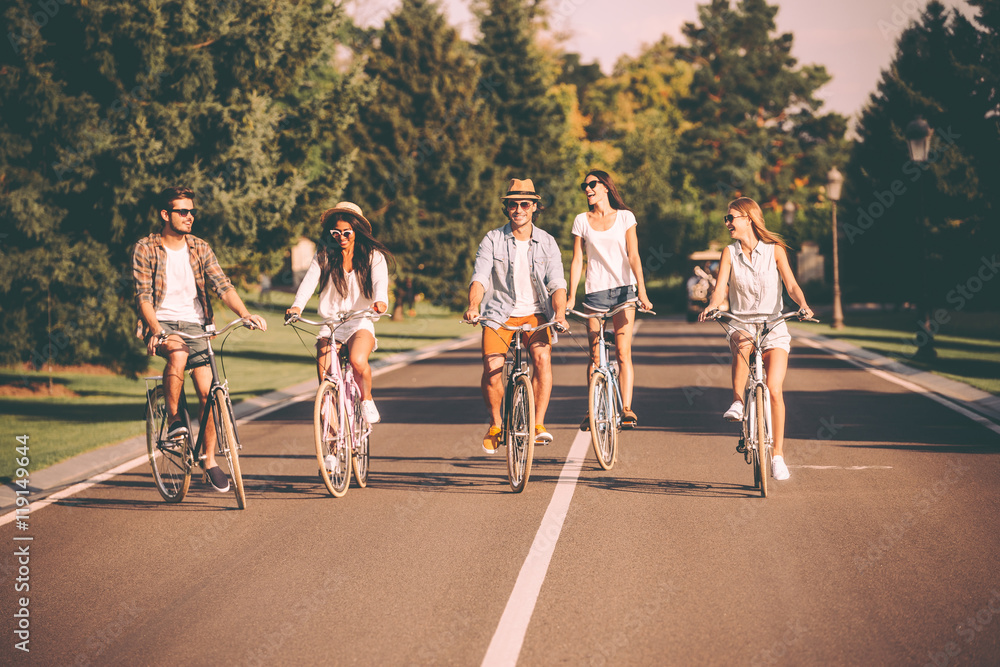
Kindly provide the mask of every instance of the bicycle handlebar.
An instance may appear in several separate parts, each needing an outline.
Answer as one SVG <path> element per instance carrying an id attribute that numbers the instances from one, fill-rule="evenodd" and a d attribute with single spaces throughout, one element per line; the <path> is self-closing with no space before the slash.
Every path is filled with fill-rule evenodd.
<path id="1" fill-rule="evenodd" d="M 180 331 L 164 328 L 159 337 L 160 340 L 164 340 L 170 335 L 178 335 L 186 339 L 193 340 L 216 337 L 224 333 L 239 323 L 253 331 L 260 328 L 252 323 L 249 318 L 237 318 L 228 324 L 220 330 L 216 330 L 213 323 L 205 325 L 206 333 L 193 335 Z"/>
<path id="2" fill-rule="evenodd" d="M 301 317 L 301 315 L 293 315 L 286 318 L 284 322 L 286 326 L 296 322 L 300 322 L 314 326 L 339 325 L 353 319 L 363 318 L 371 320 L 377 320 L 382 314 L 372 308 L 366 308 L 366 309 L 350 311 L 342 311 L 337 313 L 332 317 L 322 321 L 315 321 Z"/>
<path id="3" fill-rule="evenodd" d="M 483 322 L 491 322 L 495 324 L 500 328 L 510 331 L 528 333 L 530 334 L 548 327 L 555 327 L 558 332 L 563 333 L 568 333 L 569 329 L 563 327 L 556 322 L 552 321 L 543 324 L 532 328 L 525 324 L 515 327 L 508 326 L 506 323 L 484 317 L 480 317 L 475 320 L 460 320 L 460 322 L 474 326 Z"/>
<path id="4" fill-rule="evenodd" d="M 751 322 L 738 317 L 727 311 L 723 311 L 716 309 L 706 314 L 706 317 L 714 320 L 718 320 L 723 317 L 727 318 L 740 323 L 748 325 L 757 325 L 762 324 L 769 325 L 795 318 L 797 318 L 801 321 L 819 322 L 818 318 L 807 318 L 803 316 L 805 311 L 801 309 L 797 311 L 783 314 L 774 319 L 763 322 Z"/>
<path id="5" fill-rule="evenodd" d="M 638 306 L 636 301 L 631 301 L 621 304 L 610 311 L 601 311 L 593 313 L 586 313 L 572 309 L 566 312 L 582 319 L 607 319 L 612 317 L 627 308 L 635 308 L 638 313 L 654 315 L 656 311 L 644 309 Z"/>

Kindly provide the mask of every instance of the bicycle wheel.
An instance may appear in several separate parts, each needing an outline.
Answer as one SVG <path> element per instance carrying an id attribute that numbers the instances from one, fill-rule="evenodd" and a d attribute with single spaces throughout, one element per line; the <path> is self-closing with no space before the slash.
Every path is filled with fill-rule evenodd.
<path id="1" fill-rule="evenodd" d="M 758 471 L 759 475 L 761 496 L 767 498 L 768 484 L 767 479 L 770 474 L 771 466 L 771 449 L 768 445 L 765 422 L 763 390 L 762 386 L 756 386 L 754 397 L 757 449 L 759 461 Z"/>
<path id="2" fill-rule="evenodd" d="M 149 391 L 147 400 L 146 423 L 147 450 L 155 484 L 160 495 L 168 502 L 180 502 L 185 496 L 189 488 L 191 476 L 190 453 L 191 444 L 190 426 L 188 435 L 168 440 L 164 438 L 168 429 L 165 390 L 161 384 Z"/>
<path id="3" fill-rule="evenodd" d="M 591 438 L 594 451 L 600 466 L 605 470 L 611 469 L 615 462 L 617 450 L 618 431 L 611 398 L 612 389 L 605 375 L 595 372 L 591 376 L 588 394 Z"/>
<path id="4" fill-rule="evenodd" d="M 339 400 L 338 387 L 326 379 L 317 392 L 314 411 L 314 422 L 315 444 L 320 476 L 330 493 L 335 497 L 341 497 L 346 493 L 350 478 L 350 455 L 347 434 L 339 429 Z M 331 456 L 331 470 L 327 470 L 326 461 L 328 456 Z"/>
<path id="5" fill-rule="evenodd" d="M 229 473 L 239 509 L 246 509 L 245 489 L 239 459 L 239 448 L 231 402 L 227 392 L 221 387 L 215 390 L 214 400 L 215 404 L 216 429 L 218 440 L 217 447 L 222 453 L 229 467 Z"/>
<path id="6" fill-rule="evenodd" d="M 352 426 L 352 465 L 356 482 L 360 488 L 366 488 L 369 469 L 369 440 L 371 427 L 364 417 L 361 403 L 362 397 L 356 386 L 353 387 L 354 403 Z"/>
<path id="7" fill-rule="evenodd" d="M 511 487 L 514 492 L 521 492 L 525 488 L 530 472 L 533 456 L 535 429 L 535 418 L 533 392 L 528 375 L 518 375 L 514 381 L 506 435 L 508 474 Z"/>

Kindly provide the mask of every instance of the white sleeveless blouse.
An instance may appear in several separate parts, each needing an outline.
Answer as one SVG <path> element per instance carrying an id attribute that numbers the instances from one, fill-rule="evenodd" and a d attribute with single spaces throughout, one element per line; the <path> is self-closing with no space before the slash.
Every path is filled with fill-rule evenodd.
<path id="1" fill-rule="evenodd" d="M 749 259 L 742 250 L 740 241 L 737 241 L 727 247 L 729 252 L 732 266 L 729 281 L 729 290 L 730 310 L 736 316 L 755 322 L 763 322 L 782 313 L 782 283 L 776 265 L 774 253 L 775 245 L 762 242 L 758 242 Z"/>

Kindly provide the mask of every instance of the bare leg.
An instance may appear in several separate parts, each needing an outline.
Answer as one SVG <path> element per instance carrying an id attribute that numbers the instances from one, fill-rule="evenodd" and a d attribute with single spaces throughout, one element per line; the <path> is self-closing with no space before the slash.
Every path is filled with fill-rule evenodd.
<path id="1" fill-rule="evenodd" d="M 551 344 L 547 342 L 537 342 L 532 344 L 529 350 L 534 368 L 534 372 L 532 376 L 532 382 L 535 405 L 536 424 L 543 424 L 551 394 L 552 384 L 551 353 Z"/>
<path id="2" fill-rule="evenodd" d="M 205 421 L 201 426 L 201 430 L 204 434 L 203 445 L 203 453 L 205 457 L 205 469 L 215 467 L 215 455 L 217 440 L 217 436 L 214 426 L 214 416 L 210 410 Z M 195 387 L 199 397 L 199 415 L 203 412 L 208 396 L 212 381 L 211 366 L 205 365 L 192 370 L 192 375 Z M 224 409 L 220 404 L 219 409 Z"/>
<path id="3" fill-rule="evenodd" d="M 375 346 L 376 342 L 375 338 L 370 331 L 362 329 L 354 333 L 347 342 L 349 359 L 357 381 L 362 391 L 362 400 L 372 400 L 372 377 L 369 357 Z"/>
<path id="4" fill-rule="evenodd" d="M 634 370 L 631 355 L 631 349 L 634 311 L 631 307 L 614 316 L 613 320 L 615 335 L 616 355 L 619 367 L 619 375 L 622 393 L 623 407 L 631 410 L 634 382 Z"/>
<path id="5" fill-rule="evenodd" d="M 732 354 L 732 366 L 733 400 L 742 402 L 749 371 L 748 363 L 752 347 L 752 341 L 737 331 L 730 340 L 730 346 Z"/>
<path id="6" fill-rule="evenodd" d="M 788 352 L 782 349 L 773 348 L 764 352 L 763 358 L 770 400 L 773 434 L 773 456 L 783 456 L 783 441 L 785 422 L 785 407 L 783 399 L 783 382 L 787 371 L 788 357 Z"/>
<path id="7" fill-rule="evenodd" d="M 483 372 L 481 385 L 484 401 L 488 409 L 491 427 L 499 427 L 501 422 L 501 405 L 503 398 L 503 391 L 502 378 L 505 355 L 501 354 L 489 354 L 483 356 Z"/>
<path id="8" fill-rule="evenodd" d="M 316 345 L 317 353 L 317 368 L 318 380 L 321 384 L 327 372 L 331 367 L 331 363 L 333 359 L 333 354 L 330 343 L 328 338 L 317 339 Z"/>
<path id="9" fill-rule="evenodd" d="M 170 336 L 158 349 L 159 353 L 166 354 L 167 361 L 163 373 L 163 382 L 167 412 L 168 424 L 177 419 L 178 415 L 180 395 L 183 390 L 185 371 L 189 353 L 189 347 L 177 336 Z"/>

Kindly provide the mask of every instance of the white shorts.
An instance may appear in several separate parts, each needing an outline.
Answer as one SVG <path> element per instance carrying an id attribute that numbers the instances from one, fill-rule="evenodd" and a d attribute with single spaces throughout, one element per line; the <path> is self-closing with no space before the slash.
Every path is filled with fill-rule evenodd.
<path id="1" fill-rule="evenodd" d="M 766 351 L 772 349 L 781 349 L 790 353 L 790 347 L 791 337 L 785 322 L 781 322 L 770 332 L 764 340 L 761 347 L 762 351 Z M 744 332 L 748 338 L 753 339 L 755 332 L 751 327 L 733 321 L 729 321 L 731 326 Z M 727 339 L 732 340 L 733 332 L 727 329 Z"/>
<path id="2" fill-rule="evenodd" d="M 335 330 L 335 341 L 339 344 L 345 343 L 348 340 L 359 330 L 365 330 L 370 332 L 374 338 L 375 334 L 373 322 L 366 318 L 360 318 L 343 324 Z M 331 329 L 329 325 L 324 325 L 319 331 L 317 335 L 317 340 L 329 340 Z M 378 349 L 378 342 L 376 337 L 373 351 Z"/>

